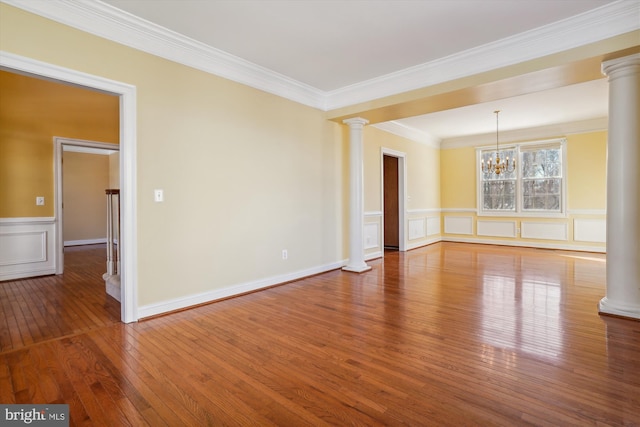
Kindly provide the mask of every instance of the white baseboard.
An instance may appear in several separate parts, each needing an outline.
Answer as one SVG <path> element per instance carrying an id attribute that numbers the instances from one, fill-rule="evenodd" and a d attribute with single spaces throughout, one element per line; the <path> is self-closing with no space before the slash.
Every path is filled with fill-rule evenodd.
<path id="1" fill-rule="evenodd" d="M 407 250 L 409 250 L 416 249 L 421 247 L 426 246 L 442 241 L 442 236 L 437 236 L 439 237 L 436 237 L 425 240 L 415 243 L 409 243 Z"/>
<path id="2" fill-rule="evenodd" d="M 291 281 L 300 279 L 340 268 L 346 264 L 346 260 L 281 275 L 245 283 L 194 295 L 179 298 L 154 304 L 147 305 L 138 307 L 138 319 L 141 319 L 206 303 L 255 291 Z"/>
<path id="3" fill-rule="evenodd" d="M 560 244 L 525 241 L 520 240 L 518 241 L 498 240 L 488 239 L 461 238 L 453 237 L 443 237 L 441 241 L 450 242 L 487 244 L 520 247 L 527 247 L 547 249 L 589 252 L 602 253 L 606 253 L 606 247 L 596 246 Z"/>
<path id="4" fill-rule="evenodd" d="M 364 260 L 367 261 L 374 259 L 380 258 L 383 256 L 383 252 L 381 251 L 377 251 L 365 255 Z"/>
<path id="5" fill-rule="evenodd" d="M 99 244 L 106 243 L 108 239 L 104 238 L 99 238 L 97 239 L 92 239 L 76 240 L 64 241 L 64 245 L 65 247 L 70 246 L 77 246 L 86 245 Z"/>

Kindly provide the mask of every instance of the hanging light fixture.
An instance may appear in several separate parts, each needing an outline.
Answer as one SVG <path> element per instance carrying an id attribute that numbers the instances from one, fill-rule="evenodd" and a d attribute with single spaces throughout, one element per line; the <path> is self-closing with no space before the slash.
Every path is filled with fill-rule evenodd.
<path id="1" fill-rule="evenodd" d="M 505 173 L 514 171 L 516 167 L 516 162 L 515 157 L 510 165 L 510 163 L 508 155 L 505 160 L 500 158 L 499 142 L 498 131 L 498 118 L 500 110 L 493 111 L 496 115 L 496 146 L 495 161 L 492 156 L 486 164 L 485 163 L 483 158 L 481 164 L 483 174 L 484 173 L 493 173 L 496 175 L 504 174 Z"/>

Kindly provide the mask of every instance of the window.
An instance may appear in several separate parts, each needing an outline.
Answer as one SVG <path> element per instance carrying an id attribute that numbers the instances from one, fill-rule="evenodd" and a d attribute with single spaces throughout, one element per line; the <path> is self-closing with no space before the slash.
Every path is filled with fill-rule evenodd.
<path id="1" fill-rule="evenodd" d="M 565 165 L 564 160 L 565 140 L 555 140 L 542 142 L 512 145 L 501 149 L 501 158 L 518 159 L 516 170 L 498 175 L 481 171 L 480 162 L 487 163 L 495 154 L 495 149 L 483 148 L 477 149 L 478 161 L 478 184 L 479 215 L 563 216 L 565 212 Z"/>

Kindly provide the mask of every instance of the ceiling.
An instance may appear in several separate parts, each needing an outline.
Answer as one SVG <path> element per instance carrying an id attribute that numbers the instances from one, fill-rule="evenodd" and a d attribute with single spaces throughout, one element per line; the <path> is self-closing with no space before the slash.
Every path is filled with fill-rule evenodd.
<path id="1" fill-rule="evenodd" d="M 562 21 L 609 4 L 612 0 L 336 0 L 165 0 L 161 1 L 135 0 L 102 0 L 107 4 L 179 34 L 283 76 L 320 93 L 331 93 L 473 49 Z M 444 111 L 394 121 L 402 126 L 421 131 L 439 140 L 489 132 L 495 128 L 494 109 L 502 110 L 500 117 L 501 129 L 518 129 L 607 116 L 607 85 L 603 79 L 587 83 Z"/>

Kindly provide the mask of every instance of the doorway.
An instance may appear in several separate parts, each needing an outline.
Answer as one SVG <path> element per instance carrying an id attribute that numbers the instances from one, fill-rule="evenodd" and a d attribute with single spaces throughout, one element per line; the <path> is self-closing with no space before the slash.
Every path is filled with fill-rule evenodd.
<path id="1" fill-rule="evenodd" d="M 384 226 L 384 250 L 399 250 L 399 206 L 398 179 L 398 158 L 388 155 L 383 155 L 384 210 L 383 214 Z"/>
<path id="2" fill-rule="evenodd" d="M 383 235 L 383 246 L 384 250 L 406 251 L 406 247 L 404 227 L 405 221 L 406 179 L 405 153 L 399 152 L 394 150 L 383 148 L 381 165 L 383 217 L 382 221 Z"/>
<path id="3" fill-rule="evenodd" d="M 84 87 L 120 96 L 120 180 L 122 192 L 122 226 L 120 236 L 122 240 L 122 273 L 121 282 L 122 286 L 121 305 L 121 321 L 128 323 L 138 321 L 137 302 L 137 240 L 136 219 L 137 215 L 136 154 L 136 87 L 128 84 L 115 81 L 65 68 L 6 52 L 0 52 L 0 69 Z"/>
<path id="4" fill-rule="evenodd" d="M 63 166 L 64 152 L 77 152 L 89 154 L 111 155 L 109 154 L 119 153 L 119 146 L 115 144 L 57 137 L 54 137 L 55 157 L 54 155 L 55 165 L 55 192 L 54 192 L 56 219 L 56 274 L 63 274 L 64 270 L 64 250 L 65 242 L 68 238 L 65 233 L 65 220 L 64 199 L 65 191 L 63 171 Z M 106 207 L 106 199 L 104 193 L 107 187 L 112 188 L 108 183 L 113 181 L 117 182 L 117 189 L 119 186 L 119 176 L 113 180 L 109 179 L 101 190 L 101 194 L 93 196 Z M 118 165 L 115 169 L 119 172 L 119 160 Z M 103 230 L 106 229 L 106 215 L 105 222 Z"/>

